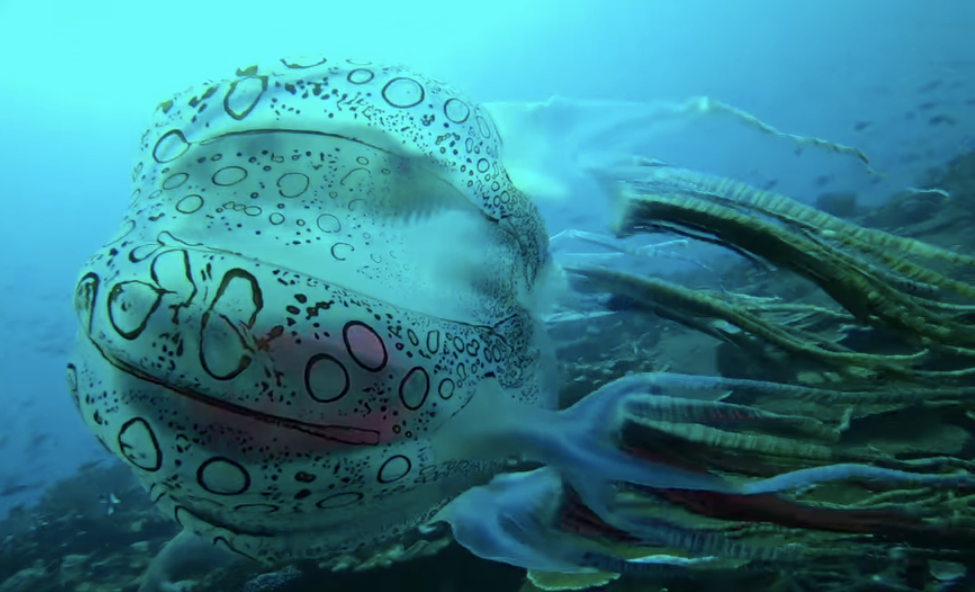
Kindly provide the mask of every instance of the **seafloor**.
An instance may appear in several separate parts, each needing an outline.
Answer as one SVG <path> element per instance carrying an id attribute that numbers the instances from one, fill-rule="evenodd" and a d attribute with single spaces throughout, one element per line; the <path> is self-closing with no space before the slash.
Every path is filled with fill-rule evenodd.
<path id="1" fill-rule="evenodd" d="M 17 507 L 0 525 L 0 592 L 94 591 L 134 591 L 151 557 L 176 533 L 176 525 L 155 511 L 127 468 L 113 459 L 87 465 L 69 479 L 49 485 L 33 508 Z M 566 406 L 603 384 L 631 372 L 663 371 L 836 387 L 840 376 L 795 348 L 787 353 L 765 343 L 757 350 L 733 338 L 736 331 L 699 331 L 702 312 L 677 317 L 617 303 L 615 313 L 559 322 L 552 327 L 564 380 L 563 401 Z M 542 577 L 533 584 L 522 570 L 476 558 L 446 541 L 412 542 L 408 549 L 397 545 L 378 554 L 270 570 L 247 565 L 202 574 L 190 584 L 198 592 L 277 591 L 409 590 L 478 592 L 531 591 L 548 586 Z M 625 575 L 605 585 L 606 591 L 719 591 L 887 590 L 944 592 L 973 585 L 968 578 L 947 577 L 944 570 L 970 568 L 971 556 L 956 549 L 923 554 L 906 563 L 858 554 L 852 542 L 849 551 L 787 567 L 740 568 L 715 575 L 702 572 L 670 575 L 665 581 Z M 975 252 L 975 152 L 959 157 L 919 182 L 919 186 L 945 191 L 896 194 L 881 208 L 862 210 L 853 194 L 825 194 L 816 205 L 822 210 L 846 220 L 962 253 Z M 938 455 L 954 459 L 961 465 L 975 461 L 975 420 L 965 405 L 867 405 L 844 419 L 843 442 L 864 444 L 899 459 Z M 778 268 L 763 267 L 744 260 L 719 272 L 694 267 L 672 282 L 695 289 L 738 293 L 778 303 L 831 307 L 831 299 L 811 280 Z M 901 353 L 881 331 L 846 327 L 835 341 L 846 348 L 878 355 Z M 965 371 L 972 359 L 946 348 L 924 359 L 928 371 L 954 370 L 953 385 L 959 388 L 975 386 Z M 786 400 L 739 401 L 789 413 L 807 412 L 827 419 L 839 411 L 820 404 Z M 966 503 L 955 508 L 963 524 L 973 513 Z M 961 282 L 971 269 L 956 270 Z M 843 499 L 844 491 L 833 491 L 833 500 Z M 776 530 L 766 533 L 774 546 Z"/>

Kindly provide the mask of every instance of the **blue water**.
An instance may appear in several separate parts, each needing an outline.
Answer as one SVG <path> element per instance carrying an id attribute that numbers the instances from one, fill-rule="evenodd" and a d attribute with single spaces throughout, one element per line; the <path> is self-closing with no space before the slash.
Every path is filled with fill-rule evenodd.
<path id="1" fill-rule="evenodd" d="M 180 1 L 160 3 L 0 0 L 0 481 L 0 516 L 15 504 L 33 501 L 46 483 L 103 454 L 77 418 L 64 387 L 64 353 L 75 333 L 69 298 L 76 271 L 90 252 L 112 235 L 129 196 L 129 169 L 143 123 L 156 103 L 174 91 L 234 67 L 270 57 L 329 52 L 398 61 L 448 81 L 481 101 L 539 102 L 556 94 L 574 101 L 586 122 L 568 117 L 541 131 L 573 138 L 578 125 L 605 122 L 634 105 L 666 107 L 696 96 L 707 96 L 750 113 L 785 132 L 819 137 L 861 149 L 886 177 L 872 176 L 857 158 L 797 146 L 722 116 L 592 137 L 579 149 L 589 156 L 626 149 L 682 166 L 738 178 L 809 201 L 824 191 L 858 191 L 864 203 L 877 203 L 963 150 L 972 150 L 975 133 L 975 4 L 970 0 L 822 0 L 804 3 L 775 0 L 500 0 L 483 3 L 444 1 L 326 3 L 290 1 L 277 10 L 269 2 Z M 552 234 L 569 227 L 599 230 L 589 213 L 605 205 L 577 200 L 541 204 Z M 555 160 L 579 156 L 558 153 Z"/>

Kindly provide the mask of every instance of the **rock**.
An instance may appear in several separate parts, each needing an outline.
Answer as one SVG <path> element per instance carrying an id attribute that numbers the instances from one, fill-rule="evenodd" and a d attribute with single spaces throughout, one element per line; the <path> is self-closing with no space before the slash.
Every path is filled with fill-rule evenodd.
<path id="1" fill-rule="evenodd" d="M 5 581 L 0 587 L 0 592 L 42 592 L 54 589 L 56 584 L 53 580 L 42 567 L 29 567 L 19 571 Z"/>

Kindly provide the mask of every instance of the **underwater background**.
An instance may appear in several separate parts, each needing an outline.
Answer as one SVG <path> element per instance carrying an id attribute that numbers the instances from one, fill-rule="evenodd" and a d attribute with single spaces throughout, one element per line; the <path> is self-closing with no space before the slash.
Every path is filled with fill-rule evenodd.
<path id="1" fill-rule="evenodd" d="M 492 2 L 289 2 L 170 1 L 161 3 L 0 0 L 0 590 L 134 590 L 131 584 L 176 526 L 156 514 L 127 467 L 105 453 L 82 423 L 69 399 L 63 368 L 77 328 L 70 301 L 79 268 L 116 228 L 130 195 L 130 167 L 147 117 L 158 102 L 184 87 L 257 60 L 324 53 L 398 62 L 452 83 L 479 102 L 542 103 L 557 95 L 567 107 L 538 122 L 528 149 L 544 153 L 543 162 L 556 175 L 634 155 L 772 191 L 836 217 L 970 255 L 975 247 L 975 3 L 966 0 L 497 0 Z M 607 305 L 604 298 L 551 318 L 569 402 L 627 372 L 655 370 L 803 383 L 747 363 L 718 348 L 727 335 L 695 331 L 694 323 L 673 311 L 620 321 L 621 315 L 640 314 L 632 293 L 609 281 L 593 290 L 624 299 Z M 810 287 L 775 273 L 788 265 L 755 270 L 736 252 L 686 238 L 670 246 L 652 247 L 669 237 L 609 238 L 610 205 L 581 180 L 567 192 L 538 202 L 559 263 L 607 261 L 613 270 L 661 278 L 692 289 L 726 290 L 757 285 L 756 297 L 775 297 L 790 303 L 809 302 Z M 336 572 L 331 588 L 517 590 L 524 585 L 524 571 L 479 560 L 454 547 L 388 569 Z M 941 416 L 889 416 L 871 426 L 894 454 L 921 450 L 972 461 L 971 425 Z M 890 576 L 872 564 L 835 588 L 932 590 L 953 578 Z M 309 572 L 210 585 L 212 590 L 317 589 Z M 713 590 L 805 590 L 800 583 L 770 583 L 765 578 Z M 925 439 L 904 444 L 895 440 L 924 420 Z M 658 582 L 625 579 L 612 585 L 658 590 Z M 717 586 L 715 582 L 670 583 L 671 589 Z M 972 363 L 955 359 L 943 362 L 954 372 Z M 767 408 L 795 411 L 787 400 Z"/>

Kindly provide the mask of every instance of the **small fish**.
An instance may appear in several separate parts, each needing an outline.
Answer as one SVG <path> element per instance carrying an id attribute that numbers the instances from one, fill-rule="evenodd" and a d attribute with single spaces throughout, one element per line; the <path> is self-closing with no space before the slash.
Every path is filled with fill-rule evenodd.
<path id="1" fill-rule="evenodd" d="M 96 468 L 106 461 L 106 458 L 100 458 L 88 461 L 79 466 L 77 470 L 78 473 L 84 473 L 92 470 Z"/>
<path id="2" fill-rule="evenodd" d="M 930 82 L 923 85 L 917 89 L 917 93 L 926 93 L 936 89 L 943 85 L 943 80 L 934 80 Z"/>
<path id="3" fill-rule="evenodd" d="M 114 493 L 110 493 L 106 496 L 100 496 L 99 502 L 106 506 L 106 516 L 111 516 L 115 511 L 115 506 L 122 502 L 116 497 Z"/>
<path id="4" fill-rule="evenodd" d="M 38 432 L 31 438 L 30 447 L 36 449 L 43 447 L 46 443 L 53 440 L 52 434 L 45 432 Z"/>
<path id="5" fill-rule="evenodd" d="M 860 132 L 872 126 L 872 122 L 866 121 L 856 121 L 854 124 L 854 131 Z"/>
<path id="6" fill-rule="evenodd" d="M 956 119 L 950 115 L 946 114 L 938 114 L 928 119 L 928 124 L 932 126 L 937 126 L 943 124 L 951 126 L 955 126 L 958 123 Z"/>
<path id="7" fill-rule="evenodd" d="M 5 485 L 0 491 L 0 498 L 5 497 L 11 496 L 28 490 L 32 488 L 32 486 L 27 484 L 19 483 L 14 483 L 12 482 Z"/>
<path id="8" fill-rule="evenodd" d="M 814 182 L 817 187 L 823 187 L 829 184 L 832 180 L 832 176 L 828 175 L 821 175 L 816 178 Z"/>
<path id="9" fill-rule="evenodd" d="M 917 106 L 917 109 L 921 111 L 931 110 L 937 106 L 937 103 L 933 101 L 927 101 Z"/>

